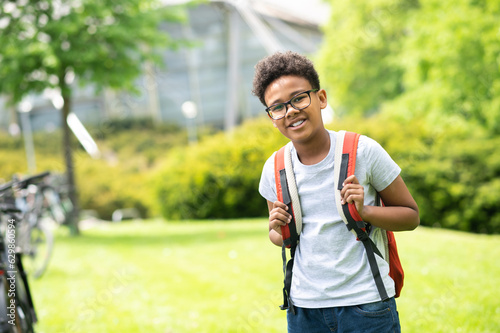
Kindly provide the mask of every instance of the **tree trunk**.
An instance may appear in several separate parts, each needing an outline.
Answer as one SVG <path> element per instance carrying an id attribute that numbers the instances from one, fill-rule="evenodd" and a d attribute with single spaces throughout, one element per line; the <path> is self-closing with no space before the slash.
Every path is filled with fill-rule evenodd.
<path id="1" fill-rule="evenodd" d="M 62 87 L 61 91 L 64 102 L 61 112 L 62 118 L 61 120 L 63 132 L 63 149 L 66 168 L 66 179 L 68 187 L 68 195 L 74 207 L 69 217 L 69 226 L 72 235 L 79 235 L 79 229 L 78 225 L 79 219 L 79 207 L 78 196 L 75 179 L 74 172 L 73 154 L 72 150 L 70 129 L 66 121 L 71 109 L 71 95 L 69 91 L 69 87 Z"/>

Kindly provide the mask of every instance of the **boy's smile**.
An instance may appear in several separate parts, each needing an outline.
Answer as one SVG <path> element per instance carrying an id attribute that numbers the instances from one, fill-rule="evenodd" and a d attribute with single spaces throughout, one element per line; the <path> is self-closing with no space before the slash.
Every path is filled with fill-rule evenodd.
<path id="1" fill-rule="evenodd" d="M 300 120 L 299 120 L 295 122 L 288 127 L 291 127 L 296 128 L 302 125 L 306 120 L 304 119 Z"/>
<path id="2" fill-rule="evenodd" d="M 311 104 L 302 110 L 297 110 L 291 104 L 286 105 L 286 114 L 283 119 L 272 120 L 275 127 L 279 129 L 282 134 L 291 140 L 295 144 L 311 144 L 318 135 L 324 134 L 325 130 L 322 119 L 321 110 L 327 106 L 326 92 L 323 89 L 309 93 Z M 265 101 L 268 106 L 280 103 L 285 103 L 298 94 L 311 90 L 311 85 L 307 79 L 297 76 L 282 76 L 271 83 L 267 88 L 265 92 Z"/>

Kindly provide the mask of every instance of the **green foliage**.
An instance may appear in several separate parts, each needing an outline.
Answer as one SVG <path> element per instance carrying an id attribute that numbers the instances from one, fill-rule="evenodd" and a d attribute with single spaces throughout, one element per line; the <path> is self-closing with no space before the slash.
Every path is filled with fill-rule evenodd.
<path id="1" fill-rule="evenodd" d="M 150 172 L 164 159 L 164 155 L 172 148 L 184 146 L 187 142 L 186 133 L 178 127 L 170 124 L 154 124 L 148 119 L 114 119 L 102 123 L 100 126 L 90 128 L 103 154 L 103 158 L 99 160 L 91 160 L 84 151 L 76 157 L 77 183 L 79 190 L 82 208 L 96 210 L 102 219 L 110 219 L 114 210 L 124 208 L 136 208 L 143 217 L 153 216 L 159 214 L 155 199 L 155 192 L 150 180 Z"/>
<path id="2" fill-rule="evenodd" d="M 337 120 L 331 128 L 335 130 L 345 129 L 358 132 L 377 140 L 402 168 L 402 176 L 419 206 L 422 225 L 442 227 L 475 232 L 500 233 L 500 209 L 496 195 L 500 182 L 500 157 L 496 152 L 500 143 L 500 137 L 491 137 L 484 128 L 467 123 L 459 118 L 430 127 L 423 121 L 414 120 L 405 123 L 384 115 L 378 115 L 369 118 L 345 117 Z M 167 155 L 167 161 L 153 178 L 157 188 L 160 210 L 165 218 L 172 219 L 203 218 L 222 218 L 260 216 L 267 214 L 265 202 L 258 192 L 258 184 L 264 163 L 271 154 L 287 142 L 266 119 L 248 122 L 236 130 L 230 138 L 222 134 L 208 138 L 198 145 L 176 150 Z"/>
<path id="3" fill-rule="evenodd" d="M 494 134 L 500 133 L 500 36 L 498 32 L 500 17 L 500 9 L 497 1 L 474 1 L 462 0 L 451 2 L 434 0 L 412 1 L 407 0 L 349 1 L 332 1 L 332 17 L 325 29 L 326 39 L 319 57 L 318 66 L 335 108 L 342 113 L 371 115 L 374 110 L 381 110 L 401 118 L 424 118 L 430 124 L 456 116 L 484 127 Z"/>
<path id="4" fill-rule="evenodd" d="M 146 121 L 140 119 L 136 121 L 110 121 L 89 129 L 97 143 L 102 153 L 102 158 L 97 160 L 91 159 L 81 146 L 76 151 L 74 161 L 81 209 L 96 211 L 100 218 L 110 220 L 114 210 L 125 208 L 137 208 L 143 217 L 158 215 L 155 197 L 154 188 L 150 183 L 150 173 L 169 150 L 174 146 L 181 146 L 187 144 L 187 137 L 185 132 L 174 126 L 166 124 L 152 126 Z M 28 174 L 24 145 L 22 137 L 14 138 L 0 132 L 0 180 L 9 181 L 14 173 L 22 177 Z M 61 159 L 61 150 L 60 145 L 61 133 L 57 131 L 53 133 L 34 133 L 34 143 L 37 168 L 38 172 L 46 170 L 56 173 L 64 173 L 65 167 Z"/>
<path id="5" fill-rule="evenodd" d="M 144 161 L 149 166 L 153 166 L 156 160 L 162 158 L 166 151 L 173 147 L 182 145 L 187 142 L 187 137 L 185 131 L 176 125 L 166 123 L 154 124 L 152 118 L 125 118 L 123 119 L 110 119 L 102 122 L 97 126 L 90 126 L 89 131 L 99 144 L 104 145 L 105 150 L 104 154 L 110 158 L 118 158 L 124 160 L 128 159 L 132 157 L 136 160 Z"/>
<path id="6" fill-rule="evenodd" d="M 329 95 L 330 104 L 342 115 L 349 114 L 354 116 L 381 114 L 366 120 L 352 121 L 345 119 L 350 126 L 342 126 L 371 136 L 379 141 L 403 167 L 403 174 L 420 207 L 422 223 L 478 232 L 500 232 L 500 210 L 493 194 L 499 187 L 500 161 L 495 150 L 499 146 L 500 120 L 500 37 L 498 32 L 500 19 L 500 6 L 498 1 L 476 1 L 460 0 L 452 2 L 433 0 L 415 1 L 411 0 L 343 1 L 331 0 L 332 16 L 325 30 L 325 42 L 318 57 L 318 67 Z"/>
<path id="7" fill-rule="evenodd" d="M 13 154 L 8 151 L 0 150 L 0 171 L 1 169 L 0 178 L 0 183 L 6 182 L 10 181 L 13 175 L 25 170 L 27 163 L 25 155 L 21 153 L 17 154 Z"/>
<path id="8" fill-rule="evenodd" d="M 432 0 L 421 1 L 420 7 L 408 22 L 408 29 L 413 32 L 407 36 L 399 55 L 400 62 L 405 70 L 404 82 L 405 92 L 400 98 L 387 104 L 386 109 L 395 115 L 403 111 L 414 117 L 429 117 L 430 122 L 457 115 L 469 121 L 477 123 L 494 133 L 500 133 L 500 61 L 500 37 L 498 32 L 500 17 L 500 10 L 497 3 L 492 1 L 469 1 L 463 0 L 450 3 Z"/>
<path id="9" fill-rule="evenodd" d="M 229 135 L 221 133 L 207 139 L 195 146 L 171 152 L 167 157 L 167 161 L 156 177 L 157 191 L 163 216 L 169 219 L 202 218 L 224 218 L 262 216 L 267 213 L 267 206 L 257 190 L 261 172 L 265 160 L 276 150 L 286 142 L 285 138 L 274 128 L 269 120 L 265 118 L 249 121 Z"/>
<path id="10" fill-rule="evenodd" d="M 423 121 L 414 120 L 406 123 L 398 122 L 382 114 L 366 119 L 349 118 L 340 120 L 338 125 L 332 127 L 336 129 L 347 129 L 367 135 L 378 141 L 401 167 L 403 178 L 419 206 L 422 225 L 437 226 L 475 232 L 500 233 L 500 207 L 494 193 L 498 190 L 500 175 L 500 156 L 496 153 L 500 144 L 500 136 L 491 137 L 484 128 L 472 125 L 456 119 L 430 127 Z"/>
<path id="11" fill-rule="evenodd" d="M 111 220 L 112 214 L 116 209 L 131 208 L 136 208 L 140 213 L 142 217 L 147 217 L 153 214 L 153 201 L 154 193 L 152 189 L 147 186 L 148 180 L 147 173 L 143 173 L 124 168 L 122 163 L 110 163 L 100 160 L 92 160 L 84 155 L 77 155 L 75 160 L 77 167 L 77 184 L 79 188 L 79 194 L 80 204 L 82 208 L 96 211 L 101 219 Z M 127 161 L 134 164 L 139 161 Z"/>
<path id="12" fill-rule="evenodd" d="M 177 47 L 179 41 L 172 41 L 165 31 L 159 32 L 160 24 L 169 21 L 181 21 L 185 19 L 185 13 L 182 7 L 166 6 L 159 0 L 131 0 L 119 2 L 112 0 L 92 0 L 68 1 L 45 0 L 41 1 L 9 1 L 0 7 L 3 29 L 0 35 L 0 92 L 8 96 L 10 104 L 18 103 L 29 93 L 39 93 L 49 88 L 53 89 L 54 98 L 62 100 L 61 117 L 66 120 L 71 111 L 73 83 L 75 76 L 80 85 L 92 84 L 97 93 L 103 88 L 124 89 L 136 92 L 135 80 L 143 71 L 143 67 L 155 64 L 164 65 L 162 55 L 165 49 Z M 79 207 L 76 187 L 74 183 L 75 168 L 73 164 L 73 153 L 68 124 L 63 120 L 63 148 L 70 199 Z M 70 219 L 71 226 L 75 223 L 79 211 L 75 208 Z"/>
<path id="13" fill-rule="evenodd" d="M 26 154 L 24 150 L 24 142 L 22 136 L 14 137 L 10 136 L 5 133 L 0 132 L 0 178 L 5 181 L 10 180 L 15 173 L 20 176 L 28 174 Z M 37 170 L 40 172 L 44 170 L 53 170 L 59 173 L 63 168 L 61 159 L 59 155 L 60 147 L 60 133 L 38 133 L 34 134 L 35 159 L 37 166 Z"/>
<path id="14" fill-rule="evenodd" d="M 108 87 L 134 90 L 134 80 L 141 72 L 144 61 L 152 61 L 162 63 L 159 53 L 168 47 L 175 47 L 178 42 L 171 40 L 165 32 L 158 32 L 159 24 L 166 21 L 180 21 L 185 19 L 183 11 L 178 7 L 166 7 L 156 0 L 136 0 L 121 2 L 109 0 L 58 1 L 48 0 L 44 1 L 15 1 L 0 7 L 0 15 L 5 26 L 0 37 L 0 91 L 9 95 L 12 102 L 18 102 L 28 92 L 40 92 L 49 87 L 60 87 L 64 96 L 70 96 L 66 80 L 69 73 L 73 73 L 81 84 L 93 83 L 96 88 Z"/>
<path id="15" fill-rule="evenodd" d="M 416 6 L 415 1 L 408 0 L 398 1 L 388 0 L 366 1 L 339 1 L 331 0 L 332 14 L 328 24 L 324 28 L 325 40 L 318 56 L 317 66 L 321 74 L 323 85 L 330 94 L 330 105 L 339 112 L 359 115 L 372 113 L 379 109 L 381 103 L 397 96 L 403 92 L 402 81 L 403 70 L 397 63 L 398 55 L 405 36 L 405 22 L 409 14 Z"/>
<path id="16" fill-rule="evenodd" d="M 117 118 L 104 119 L 94 131 L 96 131 L 100 134 L 101 138 L 106 137 L 108 133 L 112 135 L 118 132 L 122 132 L 130 130 L 150 130 L 158 128 L 158 125 L 154 123 L 153 119 L 150 117 L 144 117 L 140 118 L 132 117 L 117 117 Z M 163 128 L 167 128 L 172 131 L 178 130 L 177 126 L 169 124 L 159 124 Z"/>
<path id="17" fill-rule="evenodd" d="M 221 133 L 206 137 L 197 145 L 186 146 L 186 133 L 175 129 L 171 132 L 141 129 L 140 124 L 131 126 L 128 130 L 107 132 L 98 143 L 103 155 L 102 160 L 92 160 L 83 150 L 79 150 L 75 159 L 77 181 L 82 208 L 96 210 L 102 218 L 109 219 L 115 209 L 135 207 L 145 216 L 162 215 L 170 219 L 247 217 L 267 215 L 266 204 L 258 192 L 258 184 L 264 163 L 269 156 L 288 141 L 272 125 L 268 119 L 263 118 L 247 122 L 229 135 Z M 402 168 L 402 176 L 420 207 L 421 224 L 477 232 L 500 233 L 500 210 L 497 193 L 500 189 L 500 157 L 497 151 L 500 144 L 500 137 L 491 135 L 483 127 L 464 122 L 459 116 L 429 127 L 425 120 L 397 121 L 383 113 L 369 118 L 343 117 L 329 127 L 335 130 L 344 129 L 358 132 L 371 137 L 378 141 Z M 7 180 L 15 173 L 26 173 L 25 153 L 17 148 L 23 140 L 1 136 L 0 141 L 0 177 Z M 45 143 L 58 140 L 58 133 L 35 136 L 38 170 L 64 171 L 57 148 L 50 149 Z"/>

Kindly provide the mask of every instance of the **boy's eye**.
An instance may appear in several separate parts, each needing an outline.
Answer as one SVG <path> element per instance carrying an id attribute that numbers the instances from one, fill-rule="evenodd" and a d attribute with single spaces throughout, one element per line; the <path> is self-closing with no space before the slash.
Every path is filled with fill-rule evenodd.
<path id="1" fill-rule="evenodd" d="M 305 96 L 301 95 L 299 96 L 295 96 L 297 97 L 293 98 L 292 103 L 298 103 L 305 98 L 303 97 Z"/>
<path id="2" fill-rule="evenodd" d="M 284 105 L 283 104 L 279 104 L 277 105 L 276 105 L 272 107 L 271 106 L 271 111 L 274 112 L 278 112 L 283 110 L 284 109 Z"/>

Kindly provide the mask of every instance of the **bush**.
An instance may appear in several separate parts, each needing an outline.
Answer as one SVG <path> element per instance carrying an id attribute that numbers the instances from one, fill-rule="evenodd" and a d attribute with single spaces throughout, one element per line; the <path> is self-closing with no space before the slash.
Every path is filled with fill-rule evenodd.
<path id="1" fill-rule="evenodd" d="M 164 133 L 130 129 L 122 131 L 98 143 L 105 154 L 114 153 L 101 160 L 93 160 L 81 149 L 75 149 L 75 167 L 82 209 L 95 209 L 102 218 L 109 219 L 114 209 L 135 207 L 144 216 L 160 214 L 169 219 L 200 218 L 226 218 L 267 216 L 266 202 L 257 191 L 263 164 L 270 155 L 288 141 L 273 127 L 268 119 L 262 118 L 246 122 L 230 135 L 222 133 L 206 137 L 198 144 L 187 147 L 181 143 L 186 141 L 185 133 Z M 497 152 L 500 145 L 500 137 L 490 135 L 483 129 L 453 118 L 442 119 L 430 127 L 428 120 L 398 120 L 381 114 L 370 118 L 345 117 L 329 127 L 335 130 L 346 129 L 367 135 L 378 141 L 401 167 L 404 180 L 419 205 L 422 224 L 475 232 L 500 233 L 500 207 L 497 202 L 500 191 L 500 156 Z M 0 176 L 8 181 L 14 173 L 26 174 L 26 160 L 24 151 L 20 148 L 22 140 L 2 136 L 0 142 Z M 52 152 L 49 147 L 38 149 L 42 142 L 58 142 L 60 134 L 35 135 L 35 149 L 38 171 L 49 170 L 62 173 L 65 169 L 61 154 L 55 148 Z"/>
<path id="2" fill-rule="evenodd" d="M 413 120 L 406 123 L 379 115 L 368 119 L 347 119 L 341 123 L 342 127 L 368 135 L 379 142 L 402 168 L 402 176 L 419 206 L 422 225 L 438 226 L 466 231 L 496 233 L 500 233 L 500 208 L 497 195 L 500 188 L 500 157 L 497 153 L 500 142 L 500 137 L 490 137 L 484 129 L 453 118 L 430 127 L 426 121 Z M 333 126 L 340 129 L 338 125 Z"/>
<path id="3" fill-rule="evenodd" d="M 112 213 L 117 209 L 130 208 L 136 208 L 140 213 L 142 217 L 148 217 L 151 213 L 151 206 L 149 198 L 153 197 L 153 192 L 148 192 L 148 187 L 146 185 L 145 175 L 135 172 L 131 172 L 125 168 L 120 164 L 111 164 L 103 160 L 94 160 L 83 154 L 76 154 L 75 159 L 76 183 L 78 190 L 80 209 L 97 211 L 98 217 L 107 220 L 111 220 Z"/>
<path id="4" fill-rule="evenodd" d="M 75 155 L 76 168 L 81 208 L 98 211 L 99 217 L 110 220 L 114 210 L 126 208 L 136 208 L 143 218 L 160 214 L 155 209 L 155 191 L 150 182 L 150 173 L 156 165 L 172 147 L 187 145 L 187 137 L 185 131 L 177 126 L 168 123 L 154 124 L 150 118 L 127 119 L 111 119 L 89 129 L 97 139 L 103 156 L 101 160 L 91 160 L 85 152 Z"/>
<path id="5" fill-rule="evenodd" d="M 466 231 L 500 233 L 500 208 L 497 197 L 500 189 L 500 156 L 496 153 L 500 144 L 500 137 L 491 137 L 481 128 L 456 120 L 451 120 L 429 127 L 426 121 L 403 121 L 378 115 L 370 118 L 342 118 L 329 127 L 335 130 L 346 129 L 367 135 L 378 141 L 402 168 L 402 176 L 420 208 L 421 224 L 431 226 L 438 226 Z M 195 146 L 173 152 L 167 156 L 168 161 L 155 178 L 161 213 L 168 219 L 199 218 L 226 218 L 260 216 L 268 215 L 265 202 L 258 192 L 258 185 L 263 164 L 270 155 L 288 141 L 267 120 L 259 119 L 245 124 L 229 137 L 223 134 L 216 135 Z"/>
<path id="6" fill-rule="evenodd" d="M 102 159 L 95 160 L 89 157 L 80 145 L 74 141 L 74 160 L 76 183 L 78 191 L 80 208 L 87 210 L 95 210 L 102 219 L 110 219 L 114 210 L 125 208 L 137 208 L 143 217 L 159 214 L 155 209 L 155 196 L 154 189 L 149 185 L 150 172 L 157 162 L 162 159 L 166 152 L 174 146 L 179 146 L 187 144 L 187 137 L 184 131 L 167 124 L 153 127 L 145 120 L 108 124 L 96 127 L 90 129 L 103 155 Z M 38 132 L 34 134 L 34 143 L 36 156 L 37 172 L 41 172 L 46 170 L 56 173 L 65 173 L 65 166 L 61 146 L 61 133 L 57 131 L 52 133 Z M 22 136 L 14 138 L 0 132 L 0 176 L 5 181 L 10 180 L 13 174 L 17 174 L 21 177 L 28 175 L 27 165 Z"/>
<path id="7" fill-rule="evenodd" d="M 263 165 L 265 161 L 270 155 L 287 141 L 271 124 L 268 119 L 261 118 L 249 121 L 236 130 L 231 135 L 220 133 L 186 149 L 177 149 L 167 156 L 167 162 L 156 177 L 157 192 L 163 216 L 168 219 L 184 219 L 195 218 L 202 219 L 264 216 L 268 210 L 264 199 L 258 194 L 258 185 Z"/>

